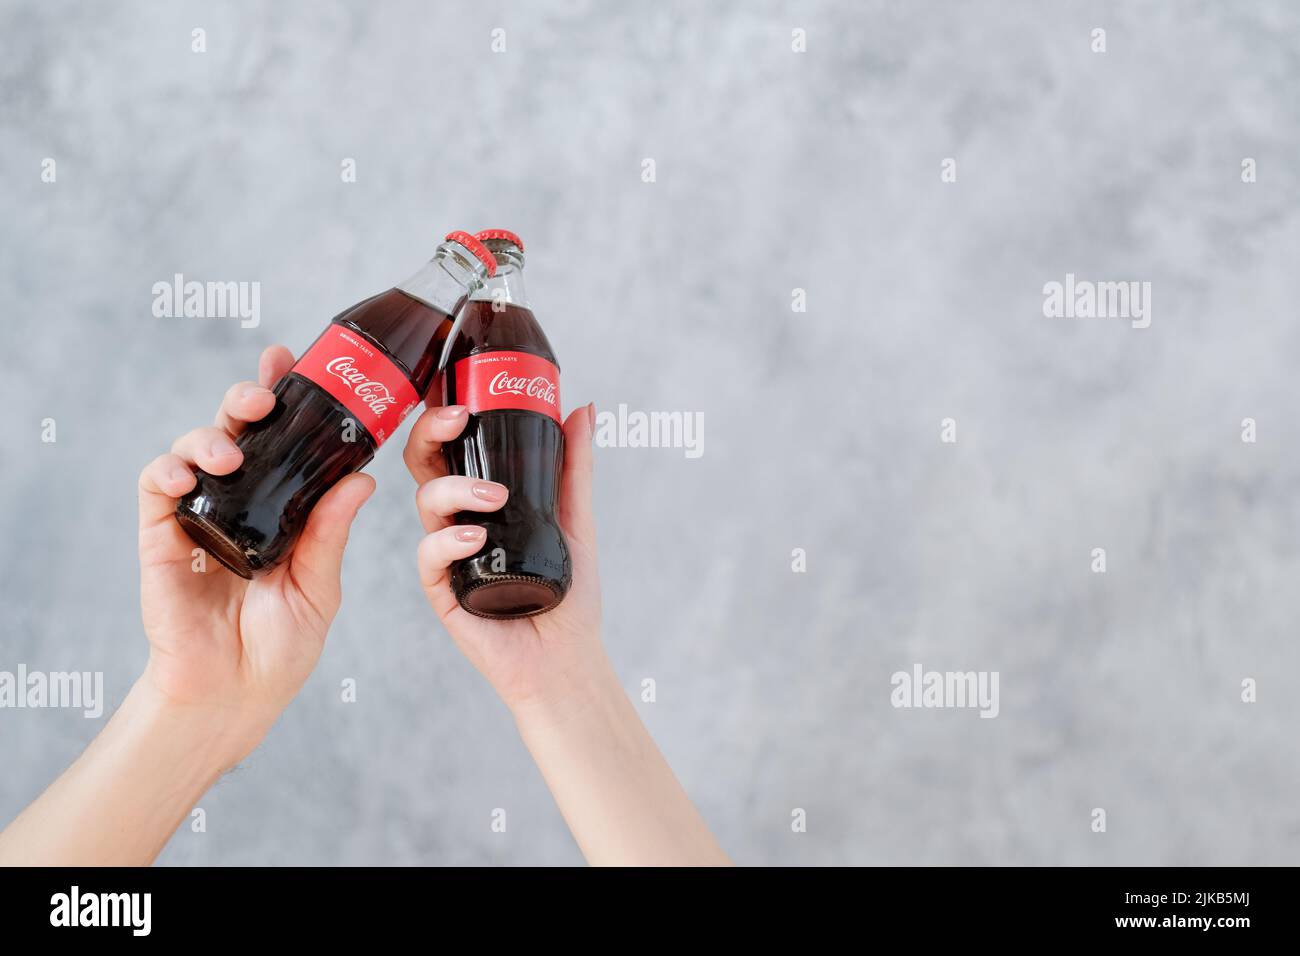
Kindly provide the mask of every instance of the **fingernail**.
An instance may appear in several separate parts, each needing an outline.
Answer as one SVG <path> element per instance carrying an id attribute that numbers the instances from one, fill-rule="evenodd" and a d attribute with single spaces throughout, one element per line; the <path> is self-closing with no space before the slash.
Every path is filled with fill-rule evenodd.
<path id="1" fill-rule="evenodd" d="M 212 457 L 217 458 L 224 458 L 238 453 L 238 447 L 228 438 L 218 438 L 213 440 L 209 450 Z"/>
<path id="2" fill-rule="evenodd" d="M 466 406 L 460 405 L 442 407 L 436 414 L 436 417 L 446 420 L 453 420 L 462 416 L 466 410 Z"/>
<path id="3" fill-rule="evenodd" d="M 587 407 L 588 419 L 589 423 L 589 427 L 594 433 L 596 412 L 595 413 L 594 403 L 590 403 Z"/>
<path id="4" fill-rule="evenodd" d="M 181 466 L 174 466 L 169 470 L 168 474 L 171 481 L 176 482 L 181 482 L 192 476 L 193 473 Z"/>
<path id="5" fill-rule="evenodd" d="M 246 400 L 264 395 L 272 394 L 271 390 L 259 385 L 248 385 L 241 391 L 241 398 Z"/>
<path id="6" fill-rule="evenodd" d="M 469 542 L 482 540 L 485 536 L 486 532 L 484 528 L 480 526 L 460 526 L 454 531 L 454 536 L 458 541 Z"/>
<path id="7" fill-rule="evenodd" d="M 507 489 L 502 485 L 491 482 L 476 482 L 472 487 L 472 493 L 479 498 L 488 501 L 503 501 L 507 496 Z"/>

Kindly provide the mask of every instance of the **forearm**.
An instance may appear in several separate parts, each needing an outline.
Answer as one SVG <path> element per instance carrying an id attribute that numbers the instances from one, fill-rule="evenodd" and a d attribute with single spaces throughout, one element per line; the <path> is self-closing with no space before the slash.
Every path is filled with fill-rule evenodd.
<path id="1" fill-rule="evenodd" d="M 0 835 L 0 865 L 145 865 L 150 864 L 196 803 L 232 761 L 234 750 L 222 729 L 222 723 L 209 712 L 168 703 L 143 680 L 136 683 L 119 710 L 81 756 Z"/>
<path id="2" fill-rule="evenodd" d="M 557 707 L 542 702 L 515 708 L 515 717 L 523 738 L 542 773 L 570 829 L 589 864 L 624 866 L 725 865 L 731 864 L 671 770 L 606 662 L 602 662 L 591 674 L 573 682 Z"/>

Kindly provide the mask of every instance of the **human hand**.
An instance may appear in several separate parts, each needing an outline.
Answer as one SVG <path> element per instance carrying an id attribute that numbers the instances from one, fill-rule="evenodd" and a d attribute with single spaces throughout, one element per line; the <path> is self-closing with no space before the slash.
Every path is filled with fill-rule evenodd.
<path id="1" fill-rule="evenodd" d="M 232 385 L 223 399 L 214 427 L 199 428 L 178 438 L 171 449 L 144 468 L 139 481 L 141 596 L 143 622 L 152 650 L 142 683 L 161 700 L 210 719 L 221 729 L 219 759 L 229 767 L 251 752 L 301 687 L 319 658 L 328 628 L 341 602 L 339 571 L 352 520 L 375 487 L 373 479 L 360 473 L 341 480 L 316 504 L 288 561 L 250 582 L 230 572 L 209 555 L 195 555 L 197 547 L 173 517 L 177 499 L 196 487 L 195 467 L 213 475 L 230 474 L 244 459 L 234 440 L 248 422 L 261 420 L 274 408 L 273 384 L 294 364 L 292 354 L 281 345 L 264 350 L 259 363 L 259 381 Z"/>
<path id="2" fill-rule="evenodd" d="M 613 675 L 600 640 L 600 601 L 592 502 L 592 441 L 595 411 L 590 405 L 573 411 L 564 423 L 565 449 L 558 519 L 569 545 L 573 570 L 572 586 L 561 604 L 547 613 L 517 620 L 497 621 L 475 617 L 459 606 L 450 587 L 449 566 L 453 561 L 471 556 L 483 546 L 483 528 L 453 522 L 458 511 L 493 512 L 504 506 L 509 491 L 500 484 L 447 474 L 441 445 L 459 436 L 469 422 L 465 406 L 427 408 L 410 431 L 403 457 L 418 486 L 417 507 L 427 535 L 418 549 L 420 579 L 427 598 L 457 644 L 513 711 L 546 711 L 550 717 L 562 717 L 565 708 L 581 705 L 589 692 L 605 686 Z"/>
<path id="3" fill-rule="evenodd" d="M 594 410 L 590 405 L 573 412 L 564 423 L 565 451 L 558 517 L 571 553 L 574 582 L 560 605 L 547 613 L 517 620 L 497 621 L 475 617 L 459 606 L 450 587 L 449 564 L 478 552 L 484 536 L 465 533 L 475 527 L 453 523 L 457 512 L 495 512 L 505 504 L 507 490 L 493 483 L 447 474 L 440 446 L 460 435 L 469 420 L 464 406 L 427 409 L 411 430 L 405 452 L 406 463 L 419 485 L 417 504 L 426 532 L 418 554 L 421 582 L 430 602 L 456 643 L 510 707 L 522 736 L 588 862 L 598 865 L 720 865 L 730 863 L 659 751 L 620 684 L 600 642 L 600 601 L 592 504 L 592 449 Z"/>

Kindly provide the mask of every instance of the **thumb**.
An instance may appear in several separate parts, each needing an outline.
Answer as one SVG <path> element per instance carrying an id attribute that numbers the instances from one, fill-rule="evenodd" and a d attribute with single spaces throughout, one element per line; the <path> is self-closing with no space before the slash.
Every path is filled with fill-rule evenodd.
<path id="1" fill-rule="evenodd" d="M 563 425 L 565 445 L 560 500 L 560 520 L 568 535 L 594 554 L 595 548 L 595 530 L 592 505 L 593 444 L 595 412 L 594 405 L 589 404 L 572 412 Z"/>
<path id="2" fill-rule="evenodd" d="M 323 496 L 312 511 L 291 556 L 290 576 L 311 606 L 324 611 L 327 607 L 331 616 L 340 598 L 339 579 L 342 560 L 351 525 L 359 510 L 374 491 L 375 483 L 370 475 L 354 474 L 341 480 Z"/>

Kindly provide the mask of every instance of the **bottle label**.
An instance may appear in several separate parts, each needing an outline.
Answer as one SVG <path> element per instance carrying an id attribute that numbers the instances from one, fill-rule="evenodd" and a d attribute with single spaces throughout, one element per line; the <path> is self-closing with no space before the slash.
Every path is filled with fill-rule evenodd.
<path id="1" fill-rule="evenodd" d="M 465 405 L 472 414 L 491 410 L 514 409 L 533 411 L 546 415 L 560 423 L 559 369 L 549 361 L 529 353 L 514 351 L 490 351 L 475 354 L 459 360 L 455 365 L 455 404 Z"/>
<path id="2" fill-rule="evenodd" d="M 331 324 L 293 366 L 292 370 L 322 388 L 342 404 L 379 445 L 390 437 L 404 418 L 420 402 L 420 397 L 402 369 L 371 343 L 358 334 L 338 324 Z"/>

